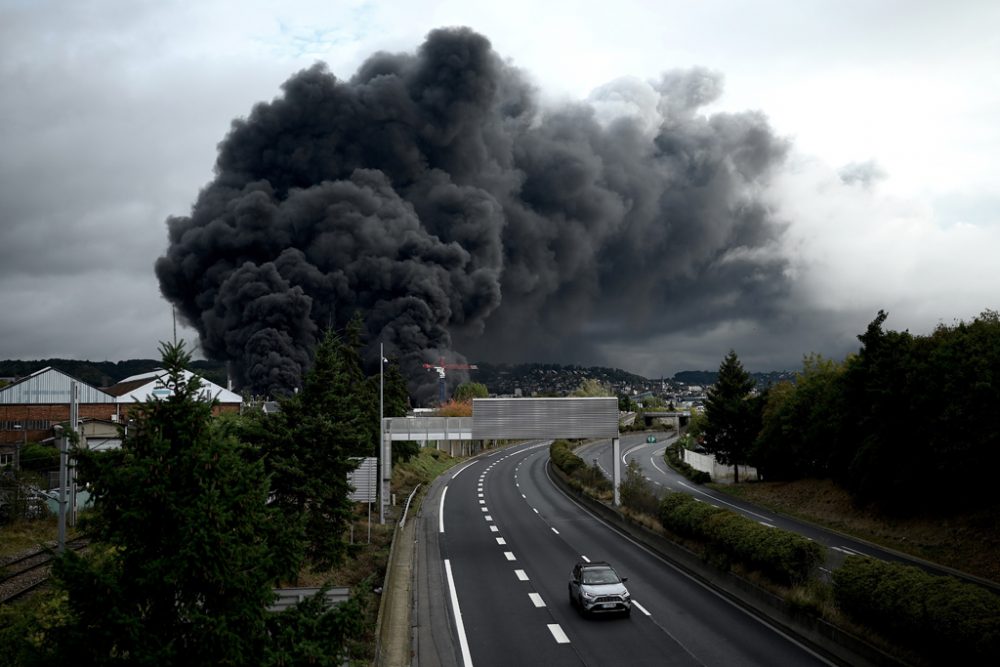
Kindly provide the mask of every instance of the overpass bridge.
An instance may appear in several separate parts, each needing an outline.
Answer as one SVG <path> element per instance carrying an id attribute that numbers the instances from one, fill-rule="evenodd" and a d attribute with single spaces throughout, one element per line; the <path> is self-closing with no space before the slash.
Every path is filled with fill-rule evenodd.
<path id="1" fill-rule="evenodd" d="M 391 474 L 391 445 L 393 441 L 448 442 L 459 441 L 577 439 L 608 438 L 612 440 L 614 459 L 613 479 L 615 504 L 620 504 L 619 491 L 621 476 L 618 400 L 614 397 L 576 397 L 572 398 L 529 398 L 473 399 L 473 417 L 391 417 L 382 419 L 380 455 L 382 476 L 380 494 L 383 511 Z"/>

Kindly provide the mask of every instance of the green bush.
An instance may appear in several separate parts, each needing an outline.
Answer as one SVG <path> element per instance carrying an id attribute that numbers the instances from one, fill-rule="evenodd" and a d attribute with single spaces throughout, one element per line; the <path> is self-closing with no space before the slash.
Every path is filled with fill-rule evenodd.
<path id="1" fill-rule="evenodd" d="M 639 464 L 636 460 L 630 460 L 627 466 L 624 477 L 620 485 L 620 497 L 622 505 L 633 511 L 656 517 L 658 510 L 658 499 L 653 491 L 649 482 L 645 477 Z"/>
<path id="2" fill-rule="evenodd" d="M 557 440 L 550 445 L 550 457 L 554 464 L 568 476 L 574 488 L 583 491 L 586 486 L 598 492 L 609 492 L 613 489 L 611 481 L 607 479 L 596 465 L 589 466 L 570 449 L 570 442 L 563 440 Z"/>
<path id="3" fill-rule="evenodd" d="M 568 441 L 562 440 L 555 440 L 550 447 L 550 456 L 554 464 L 558 467 L 565 473 L 572 476 L 574 472 L 584 469 L 586 466 L 582 459 L 570 450 Z"/>
<path id="4" fill-rule="evenodd" d="M 1000 597 L 978 586 L 949 577 L 932 575 L 912 566 L 880 561 L 851 555 L 833 575 L 834 599 L 842 611 L 855 620 L 908 646 L 925 653 L 934 661 L 945 661 L 956 664 L 984 664 L 1000 655 Z"/>
<path id="5" fill-rule="evenodd" d="M 664 527 L 680 535 L 703 541 L 713 556 L 721 556 L 721 560 L 732 560 L 759 571 L 778 583 L 789 585 L 804 582 L 823 560 L 823 550 L 819 545 L 794 533 L 765 526 L 734 512 L 703 503 L 683 493 L 668 493 L 660 503 L 659 518 Z"/>

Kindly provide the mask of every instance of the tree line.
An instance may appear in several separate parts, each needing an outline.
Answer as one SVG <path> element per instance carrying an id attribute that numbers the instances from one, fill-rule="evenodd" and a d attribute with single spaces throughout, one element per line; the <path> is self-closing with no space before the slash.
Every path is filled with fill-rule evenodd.
<path id="1" fill-rule="evenodd" d="M 753 391 L 753 382 L 732 350 L 721 363 L 717 383 L 707 394 L 704 423 L 700 430 L 703 445 L 725 464 L 745 463 L 755 466 L 767 481 L 828 477 L 848 489 L 859 502 L 873 502 L 888 510 L 900 512 L 951 511 L 995 502 L 987 484 L 976 483 L 978 474 L 998 469 L 1000 456 L 1000 314 L 987 310 L 970 322 L 939 326 L 926 337 L 883 328 L 888 314 L 881 310 L 859 338 L 861 349 L 840 362 L 809 354 L 795 382 L 783 382 L 762 391 Z"/>

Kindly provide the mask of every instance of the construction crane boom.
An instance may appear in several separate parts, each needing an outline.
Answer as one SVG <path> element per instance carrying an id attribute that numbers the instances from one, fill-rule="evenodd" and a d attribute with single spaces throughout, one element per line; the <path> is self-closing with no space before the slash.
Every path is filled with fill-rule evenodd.
<path id="1" fill-rule="evenodd" d="M 423 367 L 429 370 L 433 370 L 438 374 L 439 382 L 439 401 L 442 406 L 446 401 L 446 370 L 477 370 L 478 366 L 471 364 L 460 364 L 446 363 L 443 357 L 439 359 L 437 364 L 424 363 Z"/>

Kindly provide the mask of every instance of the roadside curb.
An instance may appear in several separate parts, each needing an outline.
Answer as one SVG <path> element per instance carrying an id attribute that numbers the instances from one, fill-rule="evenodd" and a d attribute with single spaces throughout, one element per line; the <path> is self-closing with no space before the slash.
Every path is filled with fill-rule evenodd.
<path id="1" fill-rule="evenodd" d="M 396 523 L 387 564 L 376 628 L 376 646 L 374 664 L 383 667 L 408 667 L 411 663 L 411 634 L 412 580 L 414 553 L 414 520 L 403 523 Z M 417 506 L 422 498 L 422 493 L 417 496 Z"/>

